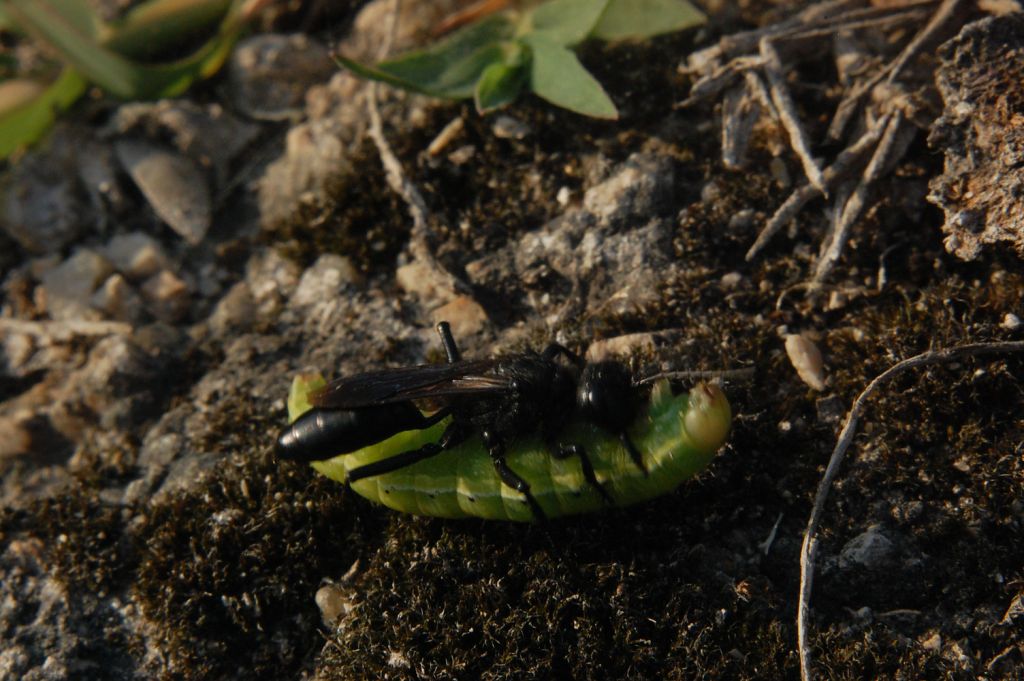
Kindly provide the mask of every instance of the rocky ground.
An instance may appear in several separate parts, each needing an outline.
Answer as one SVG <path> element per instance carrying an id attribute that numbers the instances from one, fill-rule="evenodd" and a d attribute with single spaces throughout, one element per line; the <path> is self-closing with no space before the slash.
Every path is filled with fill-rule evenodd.
<path id="1" fill-rule="evenodd" d="M 695 99 L 691 86 L 714 69 L 687 58 L 739 30 L 777 25 L 801 14 L 794 3 L 712 3 L 708 27 L 639 44 L 585 46 L 580 57 L 616 101 L 620 121 L 592 121 L 527 98 L 496 115 L 383 89 L 380 102 L 387 138 L 429 211 L 425 230 L 414 230 L 404 199 L 390 189 L 367 128 L 364 84 L 329 64 L 327 44 L 338 39 L 348 55 L 372 59 L 392 3 L 376 2 L 324 19 L 280 17 L 239 47 L 227 72 L 181 101 L 120 105 L 93 97 L 59 125 L 48 142 L 6 166 L 0 200 L 2 288 L 0 406 L 0 679 L 418 678 L 797 678 L 798 554 L 814 495 L 846 411 L 867 382 L 894 363 L 928 349 L 1024 336 L 1024 228 L 1020 217 L 1023 24 L 1012 3 L 960 4 L 951 27 L 889 82 L 904 99 L 871 93 L 839 136 L 827 135 L 835 108 L 918 36 L 936 11 L 841 34 L 801 38 L 780 54 L 785 82 L 813 153 L 801 159 L 768 66 L 762 73 L 771 98 L 757 100 L 758 77 Z M 291 377 L 307 368 L 337 375 L 439 359 L 433 323 L 447 318 L 468 357 L 540 346 L 553 339 L 579 351 L 611 338 L 641 376 L 663 369 L 751 369 L 750 377 L 724 384 L 737 416 L 729 443 L 708 471 L 670 495 L 640 506 L 530 525 L 421 518 L 392 513 L 273 453 Z M 824 511 L 810 624 L 812 667 L 824 678 L 1021 678 L 1024 661 L 1024 398 L 1022 357 L 1008 353 L 916 370 L 899 377 L 872 401 Z M 827 169 L 872 121 L 898 119 L 886 154 L 861 192 L 868 159 L 844 175 Z M 821 164 L 830 199 L 815 195 L 749 260 L 751 245 L 816 164 Z M 457 3 L 405 3 L 399 44 L 413 44 Z M 862 206 L 832 267 L 820 267 L 851 196 Z M 822 352 L 825 366 L 791 360 L 794 333 Z M 743 152 L 723 155 L 721 126 L 739 125 Z"/>

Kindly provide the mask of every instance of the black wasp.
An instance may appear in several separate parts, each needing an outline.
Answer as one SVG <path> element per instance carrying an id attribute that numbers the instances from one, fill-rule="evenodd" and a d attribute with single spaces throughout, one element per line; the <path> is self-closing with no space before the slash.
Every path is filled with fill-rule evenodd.
<path id="1" fill-rule="evenodd" d="M 455 446 L 478 433 L 502 482 L 525 496 L 537 518 L 544 515 L 525 480 L 508 467 L 504 457 L 508 447 L 517 437 L 538 433 L 554 457 L 578 456 L 584 476 L 610 504 L 611 499 L 597 480 L 591 463 L 583 446 L 559 441 L 559 434 L 572 418 L 582 418 L 601 427 L 620 439 L 638 468 L 645 470 L 640 453 L 625 432 L 636 417 L 641 403 L 627 367 L 618 361 L 587 362 L 560 344 L 552 343 L 541 353 L 530 351 L 490 359 L 462 360 L 447 321 L 436 325 L 448 363 L 374 371 L 337 379 L 309 395 L 313 408 L 294 421 L 277 439 L 278 454 L 283 458 L 306 462 L 328 459 L 374 444 L 402 431 L 425 429 L 451 416 L 451 420 L 438 441 L 349 471 L 348 482 L 398 470 Z M 416 402 L 441 406 L 426 416 Z M 570 365 L 556 361 L 562 355 Z"/>

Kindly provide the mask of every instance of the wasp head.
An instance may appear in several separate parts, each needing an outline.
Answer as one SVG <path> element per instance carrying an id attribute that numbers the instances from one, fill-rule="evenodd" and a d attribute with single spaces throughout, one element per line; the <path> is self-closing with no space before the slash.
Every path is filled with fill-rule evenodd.
<path id="1" fill-rule="evenodd" d="M 638 399 L 629 369 L 622 363 L 611 361 L 589 363 L 584 369 L 577 388 L 576 401 L 577 408 L 584 417 L 614 432 L 622 432 L 635 418 L 638 408 Z"/>

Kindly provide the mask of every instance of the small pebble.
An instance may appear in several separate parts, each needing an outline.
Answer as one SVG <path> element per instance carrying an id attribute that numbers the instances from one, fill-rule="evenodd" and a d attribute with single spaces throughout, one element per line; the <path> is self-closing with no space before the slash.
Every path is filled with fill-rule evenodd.
<path id="1" fill-rule="evenodd" d="M 500 115 L 495 121 L 492 127 L 492 131 L 495 136 L 502 139 L 509 139 L 522 140 L 532 132 L 530 127 L 526 124 L 508 115 Z"/>
<path id="2" fill-rule="evenodd" d="M 714 181 L 710 181 L 703 186 L 701 190 L 701 200 L 705 203 L 712 203 L 721 196 L 722 191 L 720 186 Z"/>
<path id="3" fill-rule="evenodd" d="M 192 245 L 197 245 L 203 240 L 212 220 L 212 202 L 207 175 L 191 159 L 163 147 L 144 141 L 132 139 L 121 139 L 115 145 L 117 156 L 134 182 L 150 204 L 159 218 Z"/>
<path id="4" fill-rule="evenodd" d="M 92 307 L 104 313 L 107 318 L 130 323 L 136 323 L 141 320 L 142 310 L 140 296 L 121 274 L 113 273 L 94 293 L 91 300 Z"/>
<path id="5" fill-rule="evenodd" d="M 24 413 L 11 416 L 0 415 L 0 433 L 3 433 L 3 438 L 0 438 L 0 460 L 19 455 L 27 454 L 31 452 L 32 439 L 27 420 Z"/>
<path id="6" fill-rule="evenodd" d="M 227 91 L 237 108 L 254 118 L 264 120 L 283 120 L 301 110 L 306 93 L 311 85 L 329 80 L 333 72 L 333 64 L 328 49 L 312 38 L 301 34 L 286 35 L 265 33 L 240 41 L 230 56 L 226 77 Z"/>
<path id="7" fill-rule="evenodd" d="M 65 320 L 85 317 L 84 311 L 88 308 L 92 294 L 113 270 L 109 261 L 97 252 L 86 248 L 81 248 L 72 256 L 56 267 L 46 272 L 42 277 L 42 283 L 46 292 L 47 310 L 52 318 Z"/>
<path id="8" fill-rule="evenodd" d="M 1006 313 L 1002 321 L 1001 326 L 1005 329 L 1013 331 L 1020 329 L 1024 324 L 1020 318 L 1020 317 L 1013 313 Z"/>
<path id="9" fill-rule="evenodd" d="M 476 148 L 472 145 L 465 145 L 460 147 L 448 155 L 448 160 L 455 165 L 462 165 L 470 161 L 476 153 Z"/>
<path id="10" fill-rule="evenodd" d="M 344 286 L 357 283 L 362 277 L 349 258 L 335 254 L 326 254 L 319 257 L 315 263 L 304 271 L 291 300 L 292 305 L 306 306 L 333 299 Z"/>
<path id="11" fill-rule="evenodd" d="M 921 642 L 922 649 L 931 652 L 940 652 L 942 645 L 942 638 L 940 632 L 936 632 Z"/>
<path id="12" fill-rule="evenodd" d="M 720 282 L 723 289 L 734 289 L 743 281 L 743 275 L 738 272 L 731 272 L 722 276 Z"/>
<path id="13" fill-rule="evenodd" d="M 825 390 L 825 377 L 822 356 L 816 345 L 803 334 L 788 334 L 785 339 L 785 348 L 788 356 L 799 377 L 814 390 L 821 391 Z"/>
<path id="14" fill-rule="evenodd" d="M 729 230 L 745 230 L 754 226 L 756 214 L 753 209 L 747 208 L 738 211 L 731 216 L 728 224 Z"/>
<path id="15" fill-rule="evenodd" d="M 230 331 L 237 331 L 247 329 L 251 324 L 255 316 L 255 303 L 249 287 L 244 281 L 240 281 L 230 288 L 228 292 L 219 300 L 209 318 L 209 326 L 216 336 L 224 336 Z"/>
<path id="16" fill-rule="evenodd" d="M 143 232 L 136 232 L 114 236 L 107 244 L 103 250 L 103 254 L 109 259 L 117 270 L 133 281 L 140 281 L 146 279 L 167 266 L 167 259 L 160 245 L 154 238 Z"/>
<path id="17" fill-rule="evenodd" d="M 432 274 L 429 267 L 419 262 L 413 262 L 396 268 L 396 283 L 407 293 L 415 294 L 426 300 L 438 298 L 447 299 L 446 294 L 435 285 L 436 279 Z"/>
<path id="18" fill-rule="evenodd" d="M 451 326 L 453 335 L 457 338 L 473 335 L 483 330 L 489 321 L 485 310 L 472 297 L 461 295 L 433 311 L 432 316 L 435 323 L 442 321 L 448 321 Z"/>
<path id="19" fill-rule="evenodd" d="M 844 402 L 837 396 L 831 394 L 831 396 L 820 398 L 816 401 L 816 411 L 819 422 L 826 423 L 838 423 L 844 414 L 845 408 Z"/>
<path id="20" fill-rule="evenodd" d="M 892 541 L 885 535 L 879 525 L 873 525 L 864 532 L 850 540 L 843 548 L 839 557 L 839 565 L 841 569 L 845 569 L 856 566 L 868 569 L 875 569 L 880 568 L 887 564 L 894 555 L 896 548 Z"/>
<path id="21" fill-rule="evenodd" d="M 323 623 L 329 627 L 335 627 L 342 617 L 352 610 L 352 605 L 346 597 L 344 591 L 336 585 L 329 584 L 320 588 L 315 595 L 315 602 L 321 613 Z"/>
<path id="22" fill-rule="evenodd" d="M 591 362 L 603 361 L 617 357 L 621 358 L 642 353 L 648 354 L 654 352 L 659 344 L 658 334 L 650 332 L 638 332 L 594 341 L 588 347 L 585 354 L 586 359 Z"/>
<path id="23" fill-rule="evenodd" d="M 16 371 L 25 365 L 35 352 L 35 343 L 31 335 L 24 333 L 11 332 L 2 335 L 3 354 L 7 370 L 10 371 Z"/>
<path id="24" fill-rule="evenodd" d="M 567 206 L 571 199 L 572 193 L 570 189 L 565 186 L 561 186 L 556 195 L 556 200 L 559 205 L 563 207 Z"/>
<path id="25" fill-rule="evenodd" d="M 141 287 L 142 294 L 148 304 L 153 316 L 162 321 L 170 323 L 180 321 L 185 315 L 189 306 L 189 293 L 188 288 L 184 281 L 168 270 L 163 270 L 149 278 Z"/>

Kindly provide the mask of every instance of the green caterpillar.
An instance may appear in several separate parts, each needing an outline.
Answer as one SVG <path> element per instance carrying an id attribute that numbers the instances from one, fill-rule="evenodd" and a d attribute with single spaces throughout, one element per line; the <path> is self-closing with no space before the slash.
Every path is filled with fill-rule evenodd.
<path id="1" fill-rule="evenodd" d="M 561 439 L 582 445 L 590 457 L 597 478 L 616 505 L 624 506 L 666 494 L 707 466 L 726 439 L 731 423 L 731 408 L 721 389 L 713 384 L 698 384 L 691 393 L 672 396 L 667 380 L 655 383 L 646 409 L 627 433 L 642 455 L 648 473 L 639 469 L 619 440 L 611 437 L 596 425 L 579 421 L 569 422 Z M 535 518 L 524 496 L 501 482 L 479 437 L 473 437 L 459 445 L 401 469 L 352 482 L 350 487 L 363 497 L 402 512 L 448 518 L 477 517 L 496 520 L 531 521 Z M 505 455 L 509 467 L 530 483 L 530 491 L 548 518 L 599 510 L 608 504 L 593 486 L 586 482 L 578 457 L 555 459 L 535 436 L 517 440 Z M 448 423 L 447 419 L 425 429 L 401 432 L 378 443 L 350 453 L 310 464 L 318 471 L 339 482 L 346 482 L 349 470 L 436 442 Z M 293 421 L 311 408 L 308 395 L 326 384 L 321 375 L 301 375 L 294 378 L 288 402 L 289 420 Z"/>

